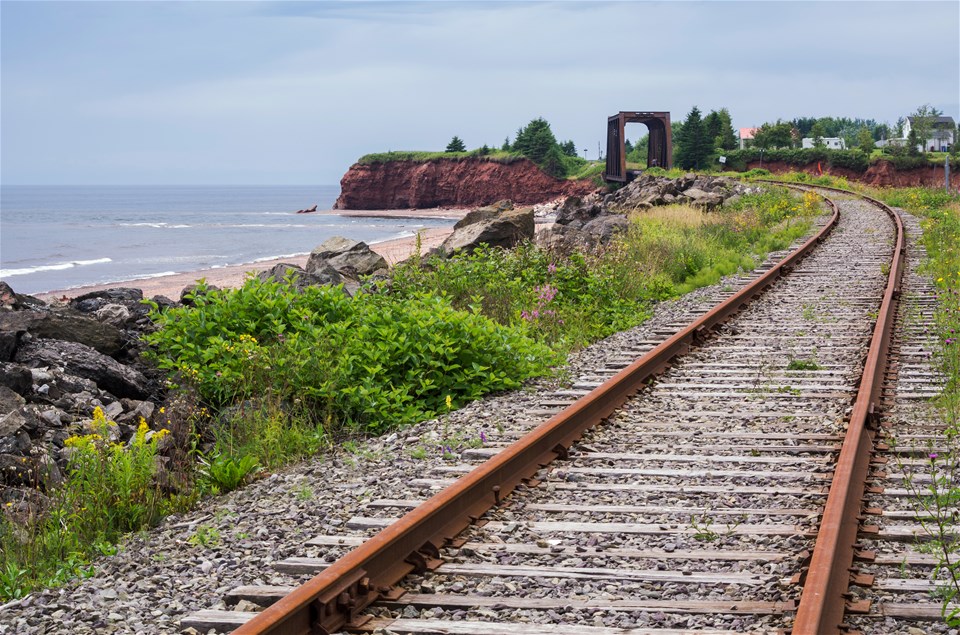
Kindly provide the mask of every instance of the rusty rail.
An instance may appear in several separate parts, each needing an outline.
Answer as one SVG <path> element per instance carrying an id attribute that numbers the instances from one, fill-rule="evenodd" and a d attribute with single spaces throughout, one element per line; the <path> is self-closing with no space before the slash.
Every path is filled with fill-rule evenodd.
<path id="1" fill-rule="evenodd" d="M 795 251 L 754 281 L 567 408 L 525 435 L 519 440 L 419 506 L 335 562 L 328 568 L 236 630 L 238 635 L 261 633 L 281 634 L 332 633 L 346 626 L 360 626 L 359 611 L 381 598 L 390 598 L 394 585 L 411 572 L 432 569 L 439 565 L 439 549 L 541 468 L 556 458 L 565 456 L 568 448 L 583 432 L 609 416 L 652 377 L 666 369 L 674 358 L 685 353 L 705 338 L 710 331 L 730 318 L 787 272 L 829 234 L 839 220 L 839 209 L 828 199 L 834 213 L 824 228 Z"/>
<path id="2" fill-rule="evenodd" d="M 853 604 L 846 602 L 849 584 L 872 584 L 872 576 L 861 575 L 853 567 L 855 558 L 870 560 L 870 554 L 856 551 L 862 505 L 874 442 L 879 399 L 900 289 L 905 257 L 905 239 L 902 220 L 891 208 L 880 201 L 858 194 L 881 208 L 894 220 L 897 232 L 896 244 L 885 291 L 871 341 L 860 384 L 829 492 L 809 568 L 807 572 L 793 628 L 793 635 L 823 635 L 842 632 L 845 611 L 864 612 L 869 610 L 869 603 Z M 847 193 L 854 193 L 836 188 L 825 188 Z"/>

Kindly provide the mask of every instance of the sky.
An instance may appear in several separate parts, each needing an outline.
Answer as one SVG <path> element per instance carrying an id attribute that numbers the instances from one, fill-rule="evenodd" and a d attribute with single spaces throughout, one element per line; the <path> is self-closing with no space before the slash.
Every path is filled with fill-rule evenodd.
<path id="1" fill-rule="evenodd" d="M 498 146 L 534 117 L 546 118 L 559 140 L 571 139 L 595 159 L 608 117 L 622 110 L 665 110 L 681 121 L 695 104 L 703 111 L 728 107 L 736 129 L 799 116 L 847 116 L 893 122 L 927 103 L 960 120 L 960 2 L 719 1 L 685 2 L 285 2 L 181 1 L 61 2 L 0 0 L 0 181 L 4 184 L 335 184 L 360 155 L 391 150 L 442 150 L 455 134 L 470 147 Z M 640 123 L 627 127 L 628 138 L 639 138 L 646 130 Z"/>

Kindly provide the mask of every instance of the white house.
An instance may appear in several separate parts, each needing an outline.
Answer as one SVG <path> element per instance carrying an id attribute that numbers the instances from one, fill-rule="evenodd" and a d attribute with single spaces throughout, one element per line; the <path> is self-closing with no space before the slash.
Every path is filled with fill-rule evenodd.
<path id="1" fill-rule="evenodd" d="M 948 146 L 952 145 L 955 141 L 956 129 L 956 124 L 952 117 L 945 116 L 934 117 L 933 125 L 927 139 L 922 141 L 922 145 L 918 146 L 918 150 L 923 151 L 946 151 Z M 914 117 L 907 117 L 903 130 L 903 134 L 905 138 L 909 137 L 912 126 L 914 122 Z"/>
<path id="2" fill-rule="evenodd" d="M 845 143 L 842 138 L 826 137 L 821 138 L 823 146 L 829 149 L 846 149 Z M 802 138 L 802 148 L 811 148 L 815 147 L 815 143 L 814 138 Z"/>

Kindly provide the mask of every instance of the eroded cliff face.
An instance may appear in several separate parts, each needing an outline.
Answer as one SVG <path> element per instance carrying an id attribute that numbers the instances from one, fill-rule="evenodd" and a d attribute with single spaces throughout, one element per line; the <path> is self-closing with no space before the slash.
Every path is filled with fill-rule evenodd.
<path id="1" fill-rule="evenodd" d="M 556 179 L 543 172 L 531 161 L 524 159 L 507 164 L 483 159 L 440 159 L 427 162 L 399 161 L 371 164 L 353 164 L 341 181 L 341 194 L 333 208 L 360 210 L 482 206 L 506 198 L 517 204 L 534 204 L 549 201 L 561 196 L 584 195 L 597 188 L 591 181 L 572 181 Z"/>
<path id="2" fill-rule="evenodd" d="M 903 170 L 899 170 L 889 161 L 879 161 L 870 165 L 866 172 L 859 172 L 844 168 L 835 167 L 823 168 L 825 174 L 844 177 L 851 181 L 857 181 L 868 185 L 882 187 L 944 187 L 944 169 L 943 165 Z M 762 166 L 757 162 L 749 162 L 748 169 L 761 167 L 775 174 L 790 172 L 804 172 L 815 176 L 819 174 L 817 163 L 815 162 L 802 167 L 777 161 L 777 162 L 764 161 Z M 951 169 L 950 180 L 952 189 L 960 188 L 960 171 Z"/>

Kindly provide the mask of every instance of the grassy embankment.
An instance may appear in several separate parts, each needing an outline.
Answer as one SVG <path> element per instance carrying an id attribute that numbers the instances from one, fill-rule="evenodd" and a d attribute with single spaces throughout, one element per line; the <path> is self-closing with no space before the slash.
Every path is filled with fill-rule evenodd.
<path id="1" fill-rule="evenodd" d="M 943 436 L 932 443 L 926 459 L 933 478 L 929 482 L 911 479 L 912 467 L 902 464 L 907 486 L 914 491 L 918 517 L 932 540 L 921 543 L 920 548 L 932 552 L 938 559 L 935 576 L 939 583 L 934 593 L 942 600 L 944 619 L 953 627 L 960 626 L 960 610 L 956 601 L 960 595 L 960 523 L 955 512 L 960 501 L 960 372 L 960 243 L 960 196 L 927 188 L 882 189 L 868 188 L 868 193 L 893 206 L 902 208 L 920 217 L 923 234 L 922 240 L 928 256 L 921 269 L 934 283 L 938 300 L 935 318 L 935 343 L 932 362 L 943 378 L 942 394 L 930 402 L 929 418 L 945 427 Z"/>
<path id="2" fill-rule="evenodd" d="M 818 204 L 812 194 L 801 198 L 777 187 L 711 213 L 683 206 L 663 207 L 633 216 L 630 230 L 606 250 L 563 257 L 526 245 L 513 251 L 485 250 L 422 267 L 412 263 L 394 268 L 389 280 L 351 298 L 336 288 L 312 288 L 300 294 L 288 283 L 248 280 L 242 289 L 196 293 L 196 305 L 153 314 L 160 329 L 148 338 L 158 364 L 170 372 L 172 397 L 161 411 L 164 432 L 149 432 L 145 424 L 130 445 L 111 442 L 112 424 L 98 413 L 91 432 L 68 441 L 74 450 L 64 487 L 50 493 L 44 512 L 0 525 L 0 598 L 12 598 L 86 573 L 94 556 L 111 553 L 124 533 L 150 526 L 166 513 L 188 508 L 204 495 L 228 490 L 254 478 L 259 470 L 272 470 L 350 437 L 374 434 L 441 414 L 492 391 L 516 388 L 527 378 L 550 373 L 569 351 L 646 320 L 654 303 L 717 281 L 721 276 L 754 267 L 768 251 L 783 248 L 808 231 Z M 452 452 L 478 441 L 458 436 L 443 440 L 443 449 Z"/>

